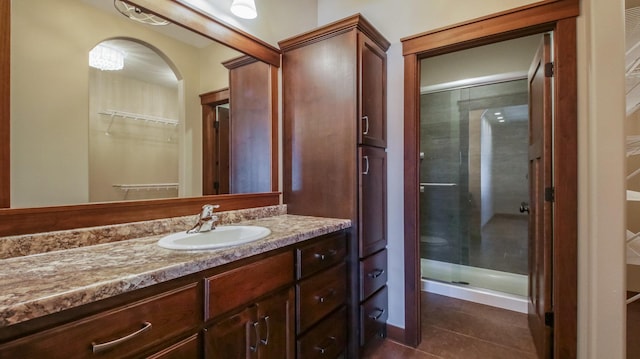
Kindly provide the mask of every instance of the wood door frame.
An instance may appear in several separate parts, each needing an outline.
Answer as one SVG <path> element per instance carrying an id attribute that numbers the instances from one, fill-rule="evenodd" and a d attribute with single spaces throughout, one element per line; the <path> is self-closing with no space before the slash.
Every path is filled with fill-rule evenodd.
<path id="1" fill-rule="evenodd" d="M 212 165 L 210 159 L 216 155 L 217 140 L 216 133 L 216 129 L 209 123 L 217 121 L 217 114 L 214 108 L 219 105 L 225 104 L 229 103 L 229 87 L 206 93 L 200 95 L 202 111 L 202 146 L 203 150 L 202 159 L 202 176 L 203 180 L 202 187 L 202 191 L 203 195 L 215 195 L 216 190 L 213 186 L 213 182 L 215 181 L 217 176 L 214 174 L 216 166 Z"/>
<path id="2" fill-rule="evenodd" d="M 420 59 L 548 31 L 552 31 L 555 68 L 554 81 L 554 95 L 553 181 L 555 188 L 555 197 L 553 219 L 554 242 L 553 247 L 553 304 L 555 316 L 553 356 L 557 358 L 576 358 L 577 352 L 577 64 L 576 19 L 580 12 L 578 0 L 561 0 L 536 3 L 402 39 L 405 71 L 404 86 L 404 214 L 405 302 L 405 328 L 401 338 L 396 338 L 411 346 L 417 346 L 421 341 L 420 314 L 421 279 L 419 249 L 419 135 L 420 113 L 419 109 Z"/>

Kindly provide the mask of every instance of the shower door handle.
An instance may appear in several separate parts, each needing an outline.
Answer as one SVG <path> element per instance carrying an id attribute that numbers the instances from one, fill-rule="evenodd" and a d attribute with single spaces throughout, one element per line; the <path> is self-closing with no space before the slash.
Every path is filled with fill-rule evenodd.
<path id="1" fill-rule="evenodd" d="M 522 201 L 519 209 L 520 213 L 524 213 L 525 212 L 530 213 L 529 207 L 528 203 Z"/>

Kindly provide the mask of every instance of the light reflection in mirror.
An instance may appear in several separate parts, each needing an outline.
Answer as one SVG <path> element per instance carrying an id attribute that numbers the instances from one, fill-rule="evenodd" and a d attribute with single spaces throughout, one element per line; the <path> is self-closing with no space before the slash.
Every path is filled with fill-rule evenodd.
<path id="1" fill-rule="evenodd" d="M 221 63 L 242 54 L 177 26 L 150 26 L 136 23 L 115 12 L 111 1 L 89 0 L 63 0 L 52 2 L 21 0 L 12 3 L 11 132 L 11 208 L 74 204 L 139 198 L 131 192 L 125 193 L 112 185 L 158 184 L 179 183 L 178 195 L 189 197 L 203 195 L 202 162 L 202 112 L 198 95 L 229 86 L 228 70 Z M 168 116 L 180 122 L 173 130 L 177 134 L 166 134 L 178 149 L 178 179 L 171 178 L 106 180 L 104 175 L 118 166 L 110 165 L 108 169 L 97 171 L 92 159 L 96 153 L 88 151 L 92 132 L 86 117 L 101 116 L 104 123 L 110 115 L 95 115 L 103 110 L 122 110 L 113 105 L 96 111 L 90 108 L 90 97 L 87 91 L 90 74 L 98 70 L 87 70 L 88 51 L 103 40 L 123 37 L 132 38 L 145 43 L 162 53 L 181 77 L 178 84 L 179 105 L 177 115 Z M 109 196 L 95 196 L 92 189 L 95 178 L 102 178 L 113 193 Z M 122 121 L 114 120 L 109 132 L 116 133 Z M 164 106 L 156 101 L 150 107 Z M 267 131 L 263 135 L 270 140 L 271 133 Z M 167 161 L 163 166 L 174 167 Z M 73 22 L 66 21 L 70 16 L 74 18 Z M 264 117 L 270 120 L 270 114 L 265 113 Z M 122 165 L 123 169 L 132 165 Z"/>

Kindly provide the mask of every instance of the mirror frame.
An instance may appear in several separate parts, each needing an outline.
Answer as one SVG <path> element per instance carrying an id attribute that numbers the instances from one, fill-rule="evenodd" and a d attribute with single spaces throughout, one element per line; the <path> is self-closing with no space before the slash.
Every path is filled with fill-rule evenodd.
<path id="1" fill-rule="evenodd" d="M 10 209 L 10 56 L 11 0 L 0 0 L 0 78 L 4 80 L 0 82 L 0 236 L 16 235 L 140 221 L 197 214 L 202 205 L 208 203 L 220 204 L 223 210 L 231 210 L 280 204 L 280 194 L 278 190 L 278 98 L 278 82 L 277 75 L 280 64 L 280 50 L 211 16 L 175 0 L 126 0 L 131 4 L 168 19 L 176 24 L 266 63 L 271 66 L 271 107 L 270 115 L 272 124 L 271 151 L 271 192 L 265 193 L 236 194 L 152 200 L 131 201 Z"/>

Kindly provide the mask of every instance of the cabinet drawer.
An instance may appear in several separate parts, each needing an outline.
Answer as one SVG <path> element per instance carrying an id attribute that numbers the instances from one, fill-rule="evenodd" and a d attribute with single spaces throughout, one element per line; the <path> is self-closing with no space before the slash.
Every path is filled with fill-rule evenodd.
<path id="1" fill-rule="evenodd" d="M 115 309 L 20 339 L 0 347 L 0 358 L 89 358 L 98 356 L 102 358 L 123 358 L 164 343 L 172 338 L 195 328 L 200 319 L 197 284 L 182 288 L 119 308 Z"/>
<path id="2" fill-rule="evenodd" d="M 248 303 L 263 295 L 293 282 L 293 254 L 291 250 L 222 273 L 205 279 L 205 320 L 208 320 L 240 306 Z"/>
<path id="3" fill-rule="evenodd" d="M 297 358 L 311 359 L 318 358 L 335 358 L 344 351 L 347 337 L 346 332 L 346 310 L 344 307 L 322 321 L 309 332 L 297 341 Z"/>
<path id="4" fill-rule="evenodd" d="M 360 326 L 361 330 L 360 345 L 364 346 L 372 339 L 376 337 L 382 337 L 386 336 L 386 321 L 388 317 L 388 298 L 387 287 L 385 286 L 360 306 Z"/>
<path id="5" fill-rule="evenodd" d="M 341 264 L 318 274 L 301 282 L 296 286 L 297 290 L 297 310 L 299 314 L 297 321 L 297 325 L 298 333 L 302 333 L 312 325 L 345 302 L 346 294 L 346 266 L 343 261 Z"/>
<path id="6" fill-rule="evenodd" d="M 385 249 L 361 261 L 360 262 L 360 276 L 361 280 L 360 285 L 360 297 L 362 301 L 385 285 L 387 281 L 387 250 Z"/>
<path id="7" fill-rule="evenodd" d="M 308 245 L 296 249 L 297 265 L 297 278 L 301 279 L 319 271 L 330 267 L 344 260 L 346 253 L 346 234 L 342 232 L 328 235 L 327 234 L 326 238 Z"/>
<path id="8" fill-rule="evenodd" d="M 186 339 L 148 357 L 147 359 L 175 359 L 198 358 L 200 351 L 199 348 L 198 335 L 196 334 Z"/>

